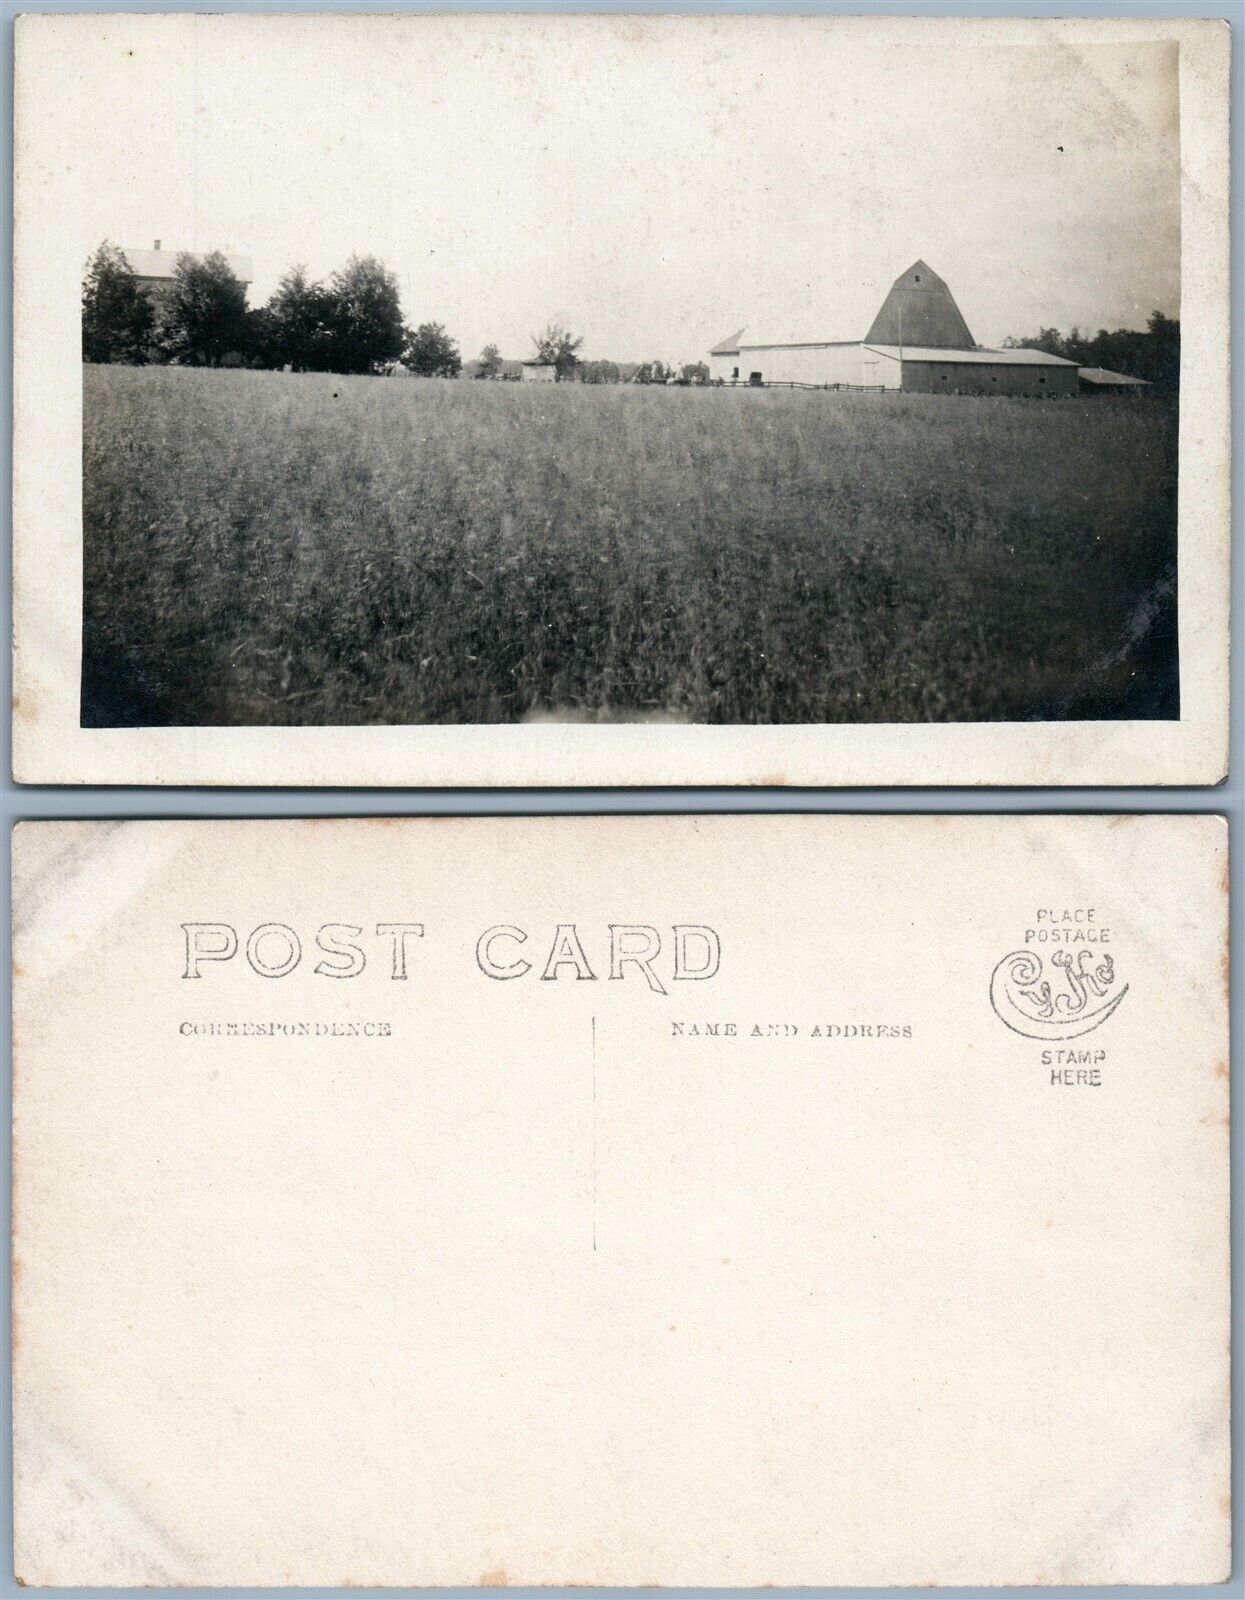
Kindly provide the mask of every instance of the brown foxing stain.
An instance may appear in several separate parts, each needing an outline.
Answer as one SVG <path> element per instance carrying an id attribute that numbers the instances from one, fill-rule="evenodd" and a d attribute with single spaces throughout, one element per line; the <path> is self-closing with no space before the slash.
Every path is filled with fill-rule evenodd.
<path id="1" fill-rule="evenodd" d="M 11 696 L 11 715 L 14 721 L 18 721 L 33 726 L 37 723 L 39 716 L 39 709 L 34 697 L 14 692 Z"/>
<path id="2" fill-rule="evenodd" d="M 498 1587 L 503 1588 L 508 1586 L 508 1577 L 503 1565 L 484 1572 L 477 1581 L 477 1587 Z"/>
<path id="3" fill-rule="evenodd" d="M 1229 1079 L 1229 1070 L 1228 1063 L 1221 1059 L 1216 1064 L 1213 1070 L 1216 1078 L 1223 1080 Z"/>
<path id="4" fill-rule="evenodd" d="M 761 775 L 757 780 L 757 787 L 786 787 L 788 781 L 785 773 L 782 769 Z"/>

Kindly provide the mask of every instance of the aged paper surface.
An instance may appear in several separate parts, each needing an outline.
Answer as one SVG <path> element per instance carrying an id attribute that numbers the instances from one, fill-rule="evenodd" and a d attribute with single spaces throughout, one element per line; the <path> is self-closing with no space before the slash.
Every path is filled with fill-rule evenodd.
<path id="1" fill-rule="evenodd" d="M 21 782 L 339 785 L 852 784 L 1180 784 L 1218 782 L 1226 770 L 1229 511 L 1228 28 L 1219 21 L 557 16 L 182 16 L 26 16 L 17 22 L 14 770 Z M 393 269 L 407 319 L 542 379 L 525 341 L 548 320 L 581 334 L 602 388 L 331 378 L 319 370 L 196 371 L 167 343 L 159 367 L 84 366 L 83 272 L 105 239 L 166 290 L 181 252 L 221 252 L 253 290 L 248 339 L 268 338 L 264 299 L 298 261 L 324 279 L 355 252 Z M 815 341 L 855 341 L 851 388 L 880 362 L 937 391 L 940 338 L 922 353 L 901 315 L 870 324 L 897 271 L 920 283 L 926 255 L 968 315 L 945 393 L 812 394 L 781 389 Z M 1017 338 L 1144 328 L 1157 310 L 1177 332 L 1180 401 L 1133 399 L 1151 380 L 1045 355 L 1068 398 L 981 400 L 1001 374 L 1024 397 L 1046 376 L 1012 361 Z M 719 358 L 708 342 L 759 319 L 779 356 Z M 746 384 L 758 392 L 637 387 L 659 354 L 691 384 Z"/>
<path id="2" fill-rule="evenodd" d="M 1208 1583 L 1228 1578 L 1230 1558 L 1226 829 L 1219 818 L 767 818 L 20 824 L 15 838 L 14 1301 L 17 1574 L 37 1585 L 784 1585 Z"/>

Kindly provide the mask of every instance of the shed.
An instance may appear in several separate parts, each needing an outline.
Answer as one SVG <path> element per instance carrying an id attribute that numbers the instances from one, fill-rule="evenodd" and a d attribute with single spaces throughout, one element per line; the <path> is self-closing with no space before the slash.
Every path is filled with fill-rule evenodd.
<path id="1" fill-rule="evenodd" d="M 1132 391 L 1138 393 L 1149 389 L 1153 386 L 1147 381 L 1106 369 L 1093 367 L 1080 367 L 1079 374 L 1081 392 L 1086 394 L 1115 392 L 1120 393 Z"/>
<path id="2" fill-rule="evenodd" d="M 521 377 L 523 382 L 556 382 L 556 369 L 553 364 L 536 360 L 525 360 L 522 364 Z"/>

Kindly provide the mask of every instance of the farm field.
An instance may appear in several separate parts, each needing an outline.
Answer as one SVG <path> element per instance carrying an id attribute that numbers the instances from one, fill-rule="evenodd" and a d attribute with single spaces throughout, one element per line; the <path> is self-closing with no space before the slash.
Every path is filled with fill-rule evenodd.
<path id="1" fill-rule="evenodd" d="M 84 607 L 82 719 L 85 726 L 509 722 L 530 718 L 664 718 L 713 723 L 871 722 L 1177 716 L 1175 609 L 1176 413 L 1165 402 L 1104 399 L 1045 402 L 925 396 L 455 382 L 148 367 L 84 368 Z"/>

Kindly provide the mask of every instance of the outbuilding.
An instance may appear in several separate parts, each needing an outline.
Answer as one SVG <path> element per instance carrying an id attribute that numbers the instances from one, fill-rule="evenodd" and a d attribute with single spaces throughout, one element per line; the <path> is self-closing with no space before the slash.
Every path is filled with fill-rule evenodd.
<path id="1" fill-rule="evenodd" d="M 1128 393 L 1143 394 L 1153 386 L 1147 381 L 1106 369 L 1091 367 L 1080 367 L 1079 372 L 1080 391 L 1084 394 L 1114 393 L 1119 394 Z"/>
<path id="2" fill-rule="evenodd" d="M 522 363 L 521 378 L 523 382 L 556 382 L 556 367 L 551 363 L 542 362 L 537 360 L 526 360 Z"/>

